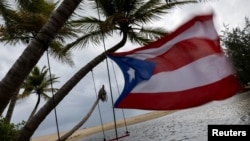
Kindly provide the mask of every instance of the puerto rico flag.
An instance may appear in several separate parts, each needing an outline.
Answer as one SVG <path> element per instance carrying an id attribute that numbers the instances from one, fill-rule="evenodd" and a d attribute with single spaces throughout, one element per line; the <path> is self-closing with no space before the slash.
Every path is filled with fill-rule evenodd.
<path id="1" fill-rule="evenodd" d="M 196 106 L 215 100 L 223 100 L 236 94 L 242 87 L 234 75 L 234 71 L 228 59 L 224 54 L 220 46 L 218 35 L 213 24 L 213 15 L 205 15 L 203 16 L 197 16 L 181 26 L 178 29 L 171 33 L 154 42 L 150 43 L 143 47 L 127 52 L 113 53 L 108 55 L 112 60 L 116 62 L 122 71 L 124 76 L 125 82 L 124 88 L 119 98 L 115 103 L 114 107 L 117 108 L 142 109 L 149 110 L 170 110 L 187 108 Z"/>

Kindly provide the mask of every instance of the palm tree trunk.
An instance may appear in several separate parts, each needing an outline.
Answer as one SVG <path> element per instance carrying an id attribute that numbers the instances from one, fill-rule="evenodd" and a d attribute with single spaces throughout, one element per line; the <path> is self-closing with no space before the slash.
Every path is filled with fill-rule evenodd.
<path id="1" fill-rule="evenodd" d="M 5 117 L 7 122 L 10 123 L 14 110 L 16 103 L 18 95 L 18 92 L 15 92 L 17 93 L 13 96 L 12 97 L 10 101 L 10 103 Z"/>
<path id="2" fill-rule="evenodd" d="M 29 120 L 33 117 L 37 110 L 38 106 L 40 102 L 41 96 L 42 95 L 38 94 L 38 98 L 35 106 L 30 115 L 28 119 Z"/>
<path id="3" fill-rule="evenodd" d="M 20 141 L 20 140 L 24 141 L 28 141 L 40 124 L 46 117 L 60 102 L 76 85 L 82 78 L 96 66 L 106 58 L 106 53 L 114 52 L 115 51 L 122 47 L 126 42 L 127 38 L 127 34 L 126 31 L 123 35 L 123 39 L 116 45 L 105 52 L 99 55 L 92 60 L 86 65 L 82 68 L 67 81 L 57 92 L 52 98 L 48 100 L 45 104 L 30 120 L 26 122 L 25 126 L 20 130 L 14 141 Z"/>
<path id="4" fill-rule="evenodd" d="M 93 112 L 99 101 L 99 100 L 98 96 L 95 102 L 92 106 L 91 108 L 85 117 L 76 125 L 68 132 L 66 133 L 61 137 L 60 136 L 60 140 L 58 139 L 57 141 L 65 141 L 67 139 L 76 131 L 84 124 Z"/>
<path id="5" fill-rule="evenodd" d="M 64 0 L 58 8 L 52 14 L 45 25 L 42 28 L 37 35 L 31 42 L 21 55 L 16 61 L 5 76 L 0 82 L 0 115 L 1 115 L 8 104 L 11 98 L 19 88 L 32 69 L 37 63 L 38 62 L 50 43 L 58 32 L 59 32 L 61 28 L 68 19 L 72 14 L 82 0 Z"/>

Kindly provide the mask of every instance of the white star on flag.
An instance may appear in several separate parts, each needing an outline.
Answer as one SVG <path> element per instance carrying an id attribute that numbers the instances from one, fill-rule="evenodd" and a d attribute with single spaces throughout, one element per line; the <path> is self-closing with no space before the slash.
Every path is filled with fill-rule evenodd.
<path id="1" fill-rule="evenodd" d="M 131 68 L 128 68 L 130 69 L 126 72 L 129 74 L 129 79 L 130 83 L 134 78 L 135 80 L 135 70 Z"/>

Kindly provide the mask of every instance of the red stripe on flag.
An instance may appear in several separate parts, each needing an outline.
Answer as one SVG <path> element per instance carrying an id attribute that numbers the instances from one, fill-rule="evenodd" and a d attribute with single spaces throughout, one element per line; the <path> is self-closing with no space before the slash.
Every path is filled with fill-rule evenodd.
<path id="1" fill-rule="evenodd" d="M 206 39 L 202 39 L 194 38 L 192 39 L 191 39 L 179 42 L 172 47 L 165 53 L 161 55 L 154 58 L 146 59 L 149 61 L 156 62 L 157 64 L 155 69 L 154 74 L 159 72 L 166 71 L 171 71 L 179 68 L 190 63 L 203 57 L 217 53 L 222 53 L 222 52 L 219 46 L 219 40 L 214 41 Z"/>
<path id="2" fill-rule="evenodd" d="M 179 35 L 181 34 L 198 22 L 205 22 L 209 21 L 213 19 L 213 16 L 211 15 L 205 15 L 203 16 L 197 16 L 192 19 L 191 20 L 184 24 L 173 32 L 172 33 L 165 36 L 164 36 L 156 41 L 152 42 L 149 43 L 142 47 L 136 48 L 136 49 L 124 52 L 109 53 L 112 55 L 115 56 L 124 56 L 135 53 L 136 52 L 143 50 L 147 50 L 148 49 L 161 47 L 163 45 L 175 38 Z M 215 29 L 210 29 L 213 30 Z M 190 36 L 192 36 L 191 34 Z M 209 36 L 208 34 L 207 36 Z M 178 42 L 180 42 L 179 40 Z"/>
<path id="3" fill-rule="evenodd" d="M 206 103 L 213 100 L 221 100 L 232 96 L 236 93 L 241 89 L 240 85 L 234 85 L 238 83 L 238 81 L 235 77 L 231 75 L 217 82 L 204 86 L 198 87 L 191 89 L 183 91 L 175 92 L 151 93 L 145 93 L 147 94 L 139 93 L 131 93 L 126 96 L 117 106 L 117 108 L 129 108 L 153 110 L 173 110 L 194 107 Z"/>

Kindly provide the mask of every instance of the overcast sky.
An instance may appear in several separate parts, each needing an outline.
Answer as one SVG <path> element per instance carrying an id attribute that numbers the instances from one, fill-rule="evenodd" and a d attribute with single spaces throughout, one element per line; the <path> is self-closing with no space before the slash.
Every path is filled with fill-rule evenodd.
<path id="1" fill-rule="evenodd" d="M 235 27 L 244 25 L 244 18 L 249 17 L 250 9 L 249 10 L 250 0 L 211 0 L 213 1 L 199 4 L 191 4 L 173 9 L 170 13 L 163 17 L 163 19 L 152 24 L 158 26 L 163 27 L 170 31 L 172 31 L 180 25 L 195 15 L 203 14 L 213 10 L 215 14 L 214 21 L 218 33 L 222 35 L 221 30 L 223 30 L 223 24 L 229 25 L 231 27 Z M 87 112 L 96 99 L 94 87 L 91 72 L 85 77 L 80 82 L 64 99 L 57 108 L 57 112 L 59 124 L 59 130 L 62 131 L 71 129 Z M 50 58 L 51 64 L 51 69 L 52 73 L 59 77 L 60 82 L 54 85 L 54 87 L 60 88 L 71 76 L 95 56 L 103 51 L 103 46 L 98 47 L 90 47 L 80 50 L 78 49 L 73 52 L 73 59 L 75 63 L 75 67 L 71 67 L 65 64 L 59 63 L 52 58 Z M 22 52 L 25 47 L 24 45 L 20 44 L 13 46 L 1 44 L 0 59 L 0 78 L 1 80 L 8 70 Z M 36 94 L 26 99 L 18 101 L 16 109 L 15 109 L 12 121 L 16 123 L 27 119 L 36 102 Z M 109 95 L 110 93 L 108 82 L 106 63 L 104 61 L 93 70 L 96 86 L 98 91 L 102 84 L 104 84 Z M 34 136 L 38 136 L 57 132 L 56 129 L 54 111 L 52 111 L 35 133 Z M 110 94 L 107 103 L 100 103 L 102 119 L 104 123 L 113 121 L 113 115 Z M 97 107 L 95 111 L 88 121 L 82 127 L 89 127 L 101 124 Z M 110 71 L 112 83 L 112 88 L 115 101 L 118 96 L 118 91 L 116 85 L 111 61 L 109 60 Z M 114 65 L 116 76 L 118 80 L 119 91 L 122 91 L 124 82 L 123 81 L 123 77 L 120 70 L 117 67 L 115 63 Z M 143 110 L 124 110 L 126 118 L 132 116 L 148 112 Z M 122 38 L 118 36 L 105 41 L 105 46 L 109 48 Z M 46 53 L 37 65 L 41 67 L 47 64 Z M 138 45 L 133 45 L 128 42 L 122 50 L 127 50 L 138 47 Z M 122 109 L 116 109 L 116 116 L 118 120 L 122 118 Z M 41 106 L 45 103 L 42 101 L 40 105 Z"/>

